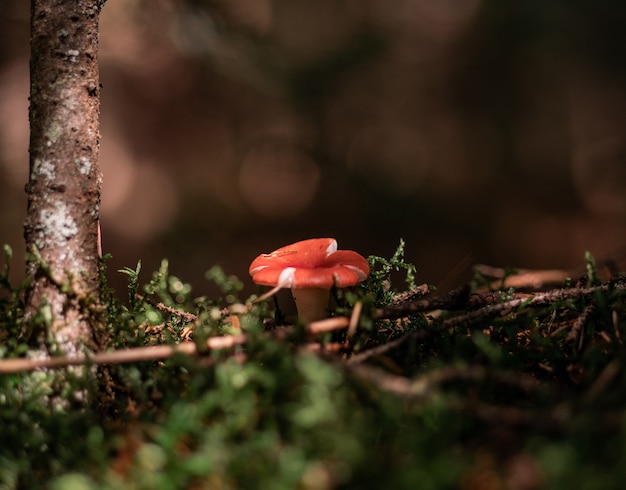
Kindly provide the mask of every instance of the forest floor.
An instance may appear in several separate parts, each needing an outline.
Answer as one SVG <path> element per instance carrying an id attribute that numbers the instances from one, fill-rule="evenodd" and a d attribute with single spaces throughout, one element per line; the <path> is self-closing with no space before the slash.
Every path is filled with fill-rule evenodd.
<path id="1" fill-rule="evenodd" d="M 417 282 L 415 266 L 404 262 L 402 242 L 393 258 L 369 257 L 371 276 L 355 289 L 333 291 L 332 314 L 328 319 L 303 325 L 285 315 L 275 298 L 238 298 L 243 282 L 214 266 L 206 275 L 224 291 L 220 298 L 193 297 L 192 286 L 169 273 L 167 261 L 141 286 L 140 266 L 123 269 L 129 280 L 128 301 L 116 300 L 104 283 L 106 351 L 77 358 L 33 359 L 23 336 L 23 287 L 8 283 L 9 252 L 0 283 L 0 488 L 82 489 L 108 488 L 329 489 L 336 488 L 505 489 L 620 488 L 626 477 L 625 279 L 610 260 L 596 261 L 588 254 L 578 275 L 563 271 L 517 271 L 478 266 L 471 284 L 444 293 Z"/>

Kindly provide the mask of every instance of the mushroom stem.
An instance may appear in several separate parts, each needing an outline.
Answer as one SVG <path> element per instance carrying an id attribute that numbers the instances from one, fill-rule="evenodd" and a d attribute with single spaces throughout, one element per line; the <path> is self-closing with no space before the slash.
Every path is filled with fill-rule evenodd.
<path id="1" fill-rule="evenodd" d="M 292 288 L 291 291 L 298 311 L 299 319 L 302 323 L 307 324 L 327 317 L 327 310 L 329 302 L 329 289 L 321 288 Z"/>

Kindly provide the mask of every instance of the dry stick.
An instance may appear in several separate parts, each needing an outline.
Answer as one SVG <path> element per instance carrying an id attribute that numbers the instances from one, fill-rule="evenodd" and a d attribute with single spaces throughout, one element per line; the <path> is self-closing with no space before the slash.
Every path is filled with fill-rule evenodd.
<path id="1" fill-rule="evenodd" d="M 383 307 L 374 311 L 374 319 L 386 319 L 397 318 L 409 315 L 441 309 L 448 310 L 453 310 L 466 308 L 470 293 L 469 287 L 465 286 L 442 295 L 430 298 L 426 298 L 395 305 Z"/>
<path id="2" fill-rule="evenodd" d="M 579 351 L 582 349 L 583 339 L 584 339 L 583 332 L 584 327 L 592 313 L 594 312 L 595 308 L 595 301 L 586 306 L 580 315 L 576 319 L 573 324 L 565 339 L 566 344 L 572 346 L 576 344 Z"/>
<path id="3" fill-rule="evenodd" d="M 549 409 L 538 410 L 526 409 L 510 406 L 497 405 L 463 400 L 454 401 L 449 402 L 450 408 L 456 409 L 465 415 L 473 417 L 492 427 L 508 426 L 521 428 L 530 427 L 548 434 L 554 434 L 559 433 L 566 428 L 573 418 L 572 409 L 569 404 L 561 404 Z M 613 417 L 607 422 L 611 425 L 615 424 Z"/>
<path id="4" fill-rule="evenodd" d="M 585 396 L 585 401 L 589 403 L 596 399 L 600 394 L 604 392 L 622 371 L 622 363 L 617 360 L 613 360 L 607 365 L 597 377 L 592 384 Z"/>
<path id="5" fill-rule="evenodd" d="M 430 287 L 426 284 L 422 284 L 416 287 L 395 295 L 392 299 L 392 304 L 396 305 L 408 302 L 420 297 L 426 296 L 430 291 Z"/>
<path id="6" fill-rule="evenodd" d="M 188 312 L 168 306 L 161 302 L 155 302 L 148 297 L 144 297 L 140 295 L 136 295 L 137 299 L 144 300 L 154 307 L 160 310 L 182 318 L 185 322 L 193 322 L 197 320 L 198 316 L 192 313 Z M 244 304 L 236 303 L 220 309 L 219 312 L 222 316 L 226 316 L 230 314 L 243 313 L 247 312 L 247 308 Z M 252 303 L 255 303 L 276 293 L 277 289 L 275 288 L 264 295 L 254 300 Z"/>
<path id="7" fill-rule="evenodd" d="M 72 357 L 66 356 L 60 356 L 47 359 L 35 359 L 21 358 L 0 360 L 0 373 L 13 373 L 48 368 L 61 368 L 75 365 L 94 364 L 116 364 L 165 359 L 177 354 L 193 355 L 198 352 L 195 342 L 183 342 L 175 345 L 162 345 L 131 348 L 92 354 L 84 354 Z M 311 323 L 307 328 L 312 334 L 327 332 L 348 327 L 350 320 L 346 317 L 336 317 Z M 219 350 L 245 344 L 248 336 L 242 334 L 209 338 L 206 343 L 208 350 Z M 278 337 L 282 336 L 290 329 L 280 329 L 274 334 Z"/>
<path id="8" fill-rule="evenodd" d="M 253 303 L 257 303 L 265 300 L 273 296 L 277 293 L 282 289 L 283 289 L 284 285 L 280 284 L 273 288 L 262 295 L 253 300 Z"/>
<path id="9" fill-rule="evenodd" d="M 343 328 L 347 328 L 350 324 L 350 319 L 347 317 L 332 317 L 326 319 L 312 322 L 307 325 L 307 329 L 310 333 L 315 334 L 324 333 L 332 331 L 339 330 Z"/>
<path id="10" fill-rule="evenodd" d="M 152 305 L 156 307 L 156 308 L 160 310 L 180 317 L 187 322 L 192 322 L 197 319 L 197 315 L 170 307 L 160 302 Z"/>
<path id="11" fill-rule="evenodd" d="M 493 292 L 478 294 L 470 294 L 469 288 L 463 287 L 441 296 L 423 299 L 399 305 L 389 306 L 377 309 L 374 313 L 374 319 L 388 319 L 401 317 L 419 313 L 425 313 L 433 310 L 442 309 L 449 311 L 467 308 L 468 305 L 479 309 L 463 315 L 446 320 L 446 326 L 454 326 L 459 323 L 479 319 L 524 305 L 534 307 L 545 306 L 554 302 L 570 299 L 577 299 L 589 296 L 597 292 L 604 292 L 612 288 L 616 290 L 626 290 L 626 283 L 621 281 L 611 284 L 605 283 L 598 286 L 583 288 L 563 288 L 535 294 L 513 294 L 512 299 L 502 302 L 500 292 Z"/>
<path id="12" fill-rule="evenodd" d="M 359 323 L 363 305 L 361 301 L 355 303 L 352 313 L 350 317 L 347 334 L 347 338 L 352 338 L 356 332 Z"/>
<path id="13" fill-rule="evenodd" d="M 499 293 L 489 293 L 478 295 L 474 295 L 467 300 L 475 304 L 487 303 L 484 307 L 466 314 L 453 317 L 443 321 L 438 325 L 443 329 L 451 328 L 465 323 L 469 323 L 510 310 L 518 308 L 523 305 L 536 307 L 543 306 L 566 299 L 574 299 L 588 296 L 600 291 L 605 291 L 609 289 L 608 283 L 596 287 L 560 289 L 533 295 L 516 295 L 513 299 L 501 303 L 497 303 Z M 402 305 L 392 306 L 377 309 L 374 313 L 374 319 L 395 318 L 417 313 L 423 313 L 433 309 L 440 308 L 442 304 L 455 305 L 465 295 L 470 293 L 468 289 L 462 288 L 443 296 L 411 302 Z M 407 340 L 415 336 L 416 332 L 402 337 L 396 340 L 363 352 L 350 358 L 349 363 L 357 363 L 362 362 L 370 357 L 379 355 L 399 346 Z M 612 285 L 616 290 L 626 290 L 626 284 L 621 282 Z M 427 331 L 420 331 L 420 339 L 428 335 Z"/>
<path id="14" fill-rule="evenodd" d="M 450 366 L 434 369 L 422 375 L 412 379 L 397 375 L 391 374 L 380 368 L 359 364 L 346 364 L 348 370 L 360 378 L 371 382 L 383 390 L 408 398 L 423 398 L 432 394 L 435 387 L 446 382 L 461 380 L 480 381 L 491 379 L 499 383 L 515 387 L 525 392 L 530 392 L 541 385 L 531 376 L 510 371 L 498 372 L 493 372 L 482 366 L 466 366 L 460 367 Z"/>
<path id="15" fill-rule="evenodd" d="M 431 331 L 427 330 L 419 330 L 402 336 L 396 339 L 366 350 L 352 356 L 346 360 L 346 364 L 356 364 L 361 363 L 369 359 L 369 358 L 379 356 L 387 352 L 400 346 L 408 340 L 412 339 L 419 340 L 423 340 L 431 334 Z"/>
<path id="16" fill-rule="evenodd" d="M 160 310 L 161 311 L 175 315 L 181 318 L 187 322 L 192 322 L 197 319 L 197 315 L 181 310 L 166 305 L 162 302 L 157 302 L 148 296 L 144 296 L 136 293 L 135 298 L 141 301 L 145 301 L 152 306 Z"/>
<path id="17" fill-rule="evenodd" d="M 517 289 L 529 288 L 534 290 L 550 285 L 555 285 L 562 284 L 568 278 L 574 275 L 572 271 L 558 270 L 530 270 L 520 269 L 514 275 L 509 275 L 506 269 L 484 265 L 477 265 L 476 271 L 487 277 L 497 279 L 491 283 L 491 287 L 502 289 L 513 287 Z"/>
<path id="18" fill-rule="evenodd" d="M 430 384 L 424 377 L 414 380 L 401 376 L 391 374 L 384 370 L 363 364 L 346 364 L 347 371 L 359 378 L 369 383 L 373 384 L 382 390 L 393 394 L 409 398 L 424 398 L 430 394 Z"/>
<path id="19" fill-rule="evenodd" d="M 411 400 L 424 401 L 433 396 L 438 385 L 445 382 L 457 380 L 482 381 L 490 377 L 502 384 L 513 386 L 525 392 L 530 392 L 542 386 L 530 376 L 513 372 L 491 372 L 481 366 L 455 367 L 451 366 L 437 369 L 413 379 L 391 374 L 381 369 L 361 364 L 355 365 L 344 364 L 349 372 L 358 378 L 376 386 L 383 391 Z M 451 409 L 460 411 L 492 425 L 527 426 L 537 427 L 547 432 L 559 431 L 571 420 L 572 414 L 570 405 L 558 405 L 552 409 L 537 412 L 516 407 L 487 404 L 473 401 L 451 398 L 447 404 Z"/>
<path id="20" fill-rule="evenodd" d="M 619 330 L 619 315 L 617 311 L 613 310 L 611 315 L 612 319 L 613 329 L 615 337 L 620 345 L 624 345 L 623 344 Z"/>
<path id="21" fill-rule="evenodd" d="M 529 288 L 538 289 L 551 284 L 555 285 L 562 284 L 568 278 L 580 277 L 586 273 L 586 269 L 584 266 L 566 270 L 554 269 L 556 270 L 545 270 L 517 269 L 516 273 L 512 275 L 507 275 L 508 271 L 502 268 L 482 264 L 475 267 L 476 271 L 489 278 L 500 279 L 491 285 L 496 288 L 502 288 L 515 287 L 516 289 Z M 614 251 L 614 252 L 601 257 L 597 257 L 595 261 L 596 265 L 596 269 L 606 268 L 611 277 L 615 277 L 620 273 L 621 269 L 619 263 L 623 262 L 626 257 L 626 246 Z"/>
<path id="22" fill-rule="evenodd" d="M 344 344 L 337 342 L 330 342 L 325 344 L 315 343 L 308 343 L 303 345 L 302 348 L 304 351 L 311 352 L 332 353 L 336 353 L 341 352 L 344 348 Z"/>
<path id="23" fill-rule="evenodd" d="M 46 368 L 60 368 L 74 365 L 95 364 L 115 364 L 165 359 L 177 354 L 191 355 L 197 353 L 197 345 L 192 342 L 184 342 L 176 345 L 162 345 L 132 348 L 92 354 L 84 354 L 71 357 L 67 356 L 62 356 L 43 359 L 30 359 L 24 358 L 0 360 L 0 373 L 11 373 Z M 244 344 L 248 338 L 244 335 L 233 335 L 221 337 L 213 337 L 207 340 L 206 345 L 209 350 L 220 350 Z"/>
<path id="24" fill-rule="evenodd" d="M 563 301 L 569 299 L 578 299 L 590 296 L 598 292 L 606 292 L 611 287 L 617 290 L 626 290 L 626 283 L 619 282 L 611 285 L 607 284 L 586 288 L 571 288 L 559 289 L 543 293 L 540 293 L 523 298 L 517 298 L 500 303 L 486 306 L 478 310 L 444 320 L 438 325 L 443 329 L 455 327 L 466 323 L 470 323 L 511 310 L 514 310 L 521 307 L 537 307 L 546 306 L 556 302 Z"/>

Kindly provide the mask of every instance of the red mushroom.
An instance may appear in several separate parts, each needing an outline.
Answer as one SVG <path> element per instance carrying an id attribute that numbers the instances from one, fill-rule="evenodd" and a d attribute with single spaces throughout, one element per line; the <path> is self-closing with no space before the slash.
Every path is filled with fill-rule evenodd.
<path id="1" fill-rule="evenodd" d="M 346 250 L 337 250 L 337 241 L 331 238 L 319 238 L 300 241 L 278 249 L 271 253 L 259 255 L 250 265 L 249 272 L 254 282 L 263 285 L 291 289 L 301 322 L 307 323 L 324 318 L 329 298 L 329 291 L 333 286 L 346 287 L 354 285 L 366 279 L 370 271 L 368 261 L 357 252 Z"/>

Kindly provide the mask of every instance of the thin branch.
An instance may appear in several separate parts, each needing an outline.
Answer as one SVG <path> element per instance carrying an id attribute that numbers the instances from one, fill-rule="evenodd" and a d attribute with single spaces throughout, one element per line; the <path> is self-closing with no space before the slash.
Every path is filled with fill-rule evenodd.
<path id="1" fill-rule="evenodd" d="M 396 305 L 416 300 L 418 298 L 428 295 L 430 292 L 430 287 L 426 284 L 422 284 L 416 287 L 395 295 L 392 299 L 392 304 Z"/>
<path id="2" fill-rule="evenodd" d="M 506 269 L 484 265 L 478 265 L 475 269 L 479 273 L 486 277 L 495 279 L 489 286 L 498 289 L 506 289 L 512 287 L 518 289 L 528 289 L 537 290 L 552 285 L 562 285 L 568 278 L 572 277 L 572 271 L 558 270 L 528 270 L 520 269 L 514 274 L 510 274 Z"/>
<path id="3" fill-rule="evenodd" d="M 615 359 L 608 364 L 606 366 L 593 382 L 585 396 L 585 401 L 589 403 L 598 398 L 598 396 L 607 390 L 607 389 L 622 371 L 622 364 L 619 360 Z"/>
<path id="4" fill-rule="evenodd" d="M 253 303 L 257 303 L 265 300 L 273 296 L 277 293 L 282 289 L 284 288 L 284 284 L 279 284 L 273 288 L 260 296 L 253 300 Z"/>
<path id="5" fill-rule="evenodd" d="M 580 352 L 584 338 L 582 334 L 584 327 L 595 310 L 595 302 L 592 302 L 584 308 L 581 314 L 577 317 L 572 326 L 565 339 L 566 344 L 572 346 L 577 344 L 577 347 Z"/>
<path id="6" fill-rule="evenodd" d="M 540 386 L 537 380 L 528 375 L 511 371 L 491 371 L 482 366 L 447 366 L 435 369 L 412 379 L 406 377 L 391 374 L 379 368 L 358 364 L 347 364 L 348 370 L 361 378 L 370 381 L 381 389 L 408 398 L 421 398 L 431 395 L 436 387 L 444 383 L 458 380 L 481 381 L 491 379 L 495 382 L 517 388 L 524 392 L 528 393 Z"/>
<path id="7" fill-rule="evenodd" d="M 117 364 L 156 360 L 169 358 L 176 354 L 193 355 L 198 351 L 196 343 L 187 341 L 172 345 L 162 345 L 131 348 L 92 354 L 82 354 L 74 356 L 61 356 L 44 359 L 35 359 L 21 358 L 0 360 L 0 373 L 13 373 L 47 368 L 51 369 L 90 364 L 100 365 L 105 364 Z M 307 330 L 313 334 L 324 333 L 349 327 L 350 318 L 345 317 L 336 317 L 311 323 L 307 326 Z M 209 350 L 222 350 L 247 343 L 247 336 L 243 334 L 208 338 L 205 347 Z M 292 329 L 288 327 L 274 330 L 270 334 L 277 338 L 284 338 Z"/>
<path id="8" fill-rule="evenodd" d="M 30 359 L 24 358 L 0 360 L 0 373 L 11 373 L 48 368 L 61 368 L 72 366 L 91 364 L 101 365 L 106 364 L 116 364 L 156 360 L 169 358 L 176 354 L 192 355 L 197 353 L 197 345 L 193 342 L 184 342 L 176 345 L 162 345 L 132 348 L 92 354 L 82 354 L 74 356 L 62 356 L 40 359 Z M 207 340 L 206 347 L 210 350 L 221 350 L 244 344 L 248 340 L 244 334 L 220 337 L 213 337 Z"/>
<path id="9" fill-rule="evenodd" d="M 173 315 L 181 317 L 184 321 L 188 322 L 192 322 L 197 320 L 197 315 L 174 308 L 166 305 L 161 302 L 157 303 L 152 303 L 154 307 L 155 307 L 161 311 L 169 313 Z"/>
<path id="10" fill-rule="evenodd" d="M 468 286 L 457 289 L 443 295 L 400 304 L 383 307 L 376 310 L 373 315 L 375 319 L 389 319 L 438 310 L 452 311 L 469 308 L 480 308 L 474 311 L 446 320 L 444 327 L 455 326 L 460 323 L 474 321 L 522 306 L 537 307 L 544 306 L 569 299 L 578 299 L 590 296 L 598 292 L 605 292 L 612 288 L 621 291 L 626 290 L 626 283 L 622 281 L 612 283 L 606 283 L 596 286 L 585 288 L 562 288 L 534 294 L 522 293 L 513 293 L 506 302 L 502 300 L 502 293 L 497 291 L 477 294 L 471 294 Z"/>
<path id="11" fill-rule="evenodd" d="M 356 332 L 357 328 L 359 324 L 363 305 L 360 301 L 355 304 L 349 320 L 347 335 L 349 339 L 353 337 Z"/>
<path id="12" fill-rule="evenodd" d="M 599 292 L 605 292 L 612 288 L 621 291 L 626 290 L 626 283 L 622 282 L 611 284 L 604 284 L 597 286 L 585 288 L 571 288 L 559 289 L 520 298 L 515 298 L 504 302 L 486 306 L 478 310 L 444 320 L 439 324 L 442 329 L 457 327 L 462 324 L 473 323 L 480 320 L 506 312 L 516 310 L 522 307 L 540 307 L 547 306 L 554 303 L 572 299 L 579 299 L 591 296 Z"/>
<path id="13" fill-rule="evenodd" d="M 384 319 L 399 318 L 405 316 L 441 309 L 448 310 L 455 310 L 462 309 L 467 307 L 467 302 L 470 296 L 470 290 L 468 286 L 465 286 L 442 295 L 431 298 L 427 298 L 384 307 L 377 309 L 374 313 L 375 319 Z"/>
<path id="14" fill-rule="evenodd" d="M 458 410 L 466 416 L 475 418 L 492 427 L 496 426 L 500 427 L 505 426 L 523 428 L 529 427 L 547 434 L 554 434 L 559 433 L 570 424 L 573 417 L 572 410 L 569 404 L 557 405 L 550 409 L 542 409 L 538 410 L 524 409 L 518 407 L 497 405 L 458 400 L 450 402 L 450 407 Z M 612 419 L 608 423 L 614 423 Z"/>
<path id="15" fill-rule="evenodd" d="M 466 323 L 472 323 L 485 318 L 523 307 L 539 307 L 567 299 L 575 299 L 589 296 L 599 291 L 607 291 L 609 287 L 608 283 L 600 286 L 582 289 L 578 288 L 559 289 L 533 295 L 525 293 L 521 294 L 513 294 L 511 299 L 504 301 L 500 292 L 492 292 L 470 295 L 469 288 L 463 287 L 440 296 L 377 309 L 373 315 L 375 319 L 391 319 L 419 313 L 424 313 L 438 309 L 444 309 L 449 311 L 463 307 L 478 307 L 478 309 L 465 314 L 446 319 L 440 323 L 440 327 L 444 329 L 454 327 Z M 408 338 L 403 338 L 393 342 L 374 348 L 373 352 L 362 353 L 351 358 L 351 362 L 358 363 L 370 356 L 379 355 L 400 345 Z M 626 284 L 620 282 L 612 285 L 615 289 L 622 290 L 626 289 Z"/>
<path id="16" fill-rule="evenodd" d="M 393 375 L 382 369 L 362 364 L 346 364 L 348 372 L 363 380 L 376 386 L 382 390 L 400 396 L 413 399 L 424 399 L 431 395 L 431 384 L 427 378 L 423 377 L 412 380 L 403 376 Z"/>
<path id="17" fill-rule="evenodd" d="M 341 316 L 343 317 L 333 317 L 322 320 L 312 322 L 307 325 L 307 329 L 310 333 L 315 334 L 324 333 L 332 331 L 339 330 L 346 328 L 350 325 L 350 318 Z"/>
<path id="18" fill-rule="evenodd" d="M 397 339 L 393 340 L 351 356 L 346 362 L 348 364 L 356 364 L 361 363 L 373 357 L 379 356 L 384 354 L 391 350 L 399 347 L 407 341 L 412 339 L 417 340 L 423 340 L 431 334 L 431 330 L 420 330 L 404 335 Z"/>

